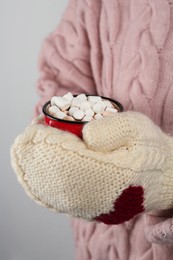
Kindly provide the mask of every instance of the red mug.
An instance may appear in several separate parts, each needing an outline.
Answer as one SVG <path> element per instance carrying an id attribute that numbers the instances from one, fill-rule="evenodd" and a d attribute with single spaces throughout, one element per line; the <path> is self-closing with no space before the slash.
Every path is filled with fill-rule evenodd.
<path id="1" fill-rule="evenodd" d="M 89 122 L 77 121 L 71 121 L 60 119 L 54 117 L 48 113 L 47 109 L 50 105 L 51 101 L 49 101 L 45 103 L 42 110 L 44 115 L 44 120 L 45 124 L 62 130 L 70 132 L 76 135 L 81 138 L 82 138 L 82 130 L 85 124 Z M 100 96 L 103 100 L 109 100 L 119 112 L 123 112 L 124 110 L 122 104 L 117 101 L 106 97 Z M 74 95 L 75 98 L 78 95 Z M 91 95 L 85 95 L 88 96 L 93 96 Z"/>

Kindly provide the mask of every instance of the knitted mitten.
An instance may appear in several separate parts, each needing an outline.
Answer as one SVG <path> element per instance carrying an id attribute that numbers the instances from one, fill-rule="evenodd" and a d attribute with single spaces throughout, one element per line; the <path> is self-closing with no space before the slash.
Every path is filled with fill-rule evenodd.
<path id="1" fill-rule="evenodd" d="M 173 207 L 173 143 L 172 138 L 163 133 L 150 119 L 140 113 L 130 112 L 125 112 L 88 123 L 83 130 L 83 141 L 74 135 L 42 124 L 35 124 L 30 126 L 20 135 L 16 139 L 11 150 L 12 165 L 18 176 L 20 182 L 28 193 L 37 203 L 59 212 L 64 212 L 76 217 L 80 217 L 89 220 L 94 220 L 101 221 L 108 224 L 116 224 L 128 220 L 140 212 Z"/>

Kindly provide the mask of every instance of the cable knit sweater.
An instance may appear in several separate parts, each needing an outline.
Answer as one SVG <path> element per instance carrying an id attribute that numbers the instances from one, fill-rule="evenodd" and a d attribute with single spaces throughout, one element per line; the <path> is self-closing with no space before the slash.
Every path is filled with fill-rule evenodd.
<path id="1" fill-rule="evenodd" d="M 40 66 L 41 76 L 38 82 L 37 89 L 41 99 L 36 108 L 36 114 L 40 114 L 42 105 L 54 95 L 60 95 L 70 91 L 74 93 L 83 93 L 103 95 L 120 101 L 124 106 L 126 110 L 132 110 L 144 113 L 149 117 L 167 133 L 173 135 L 173 0 L 71 0 L 66 9 L 61 22 L 54 32 L 50 34 L 43 44 L 40 59 Z M 169 260 L 173 259 L 173 210 L 156 212 L 145 215 L 138 215 L 133 220 L 117 226 L 108 226 L 104 224 L 88 223 L 84 221 L 75 219 L 72 222 L 76 244 L 76 260 Z"/>

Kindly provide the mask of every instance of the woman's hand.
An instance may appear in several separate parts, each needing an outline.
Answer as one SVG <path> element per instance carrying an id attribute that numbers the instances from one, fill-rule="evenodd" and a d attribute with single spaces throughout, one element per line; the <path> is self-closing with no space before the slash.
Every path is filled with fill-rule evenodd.
<path id="1" fill-rule="evenodd" d="M 150 119 L 140 113 L 130 112 L 116 113 L 116 115 L 91 122 L 86 125 L 83 130 L 83 141 L 74 135 L 42 124 L 35 124 L 28 127 L 22 134 L 18 136 L 11 150 L 12 165 L 18 176 L 19 181 L 23 186 L 28 194 L 38 203 L 51 209 L 60 212 L 64 212 L 76 217 L 80 217 L 89 220 L 94 220 L 101 221 L 108 224 L 118 224 L 130 219 L 140 212 L 161 209 L 171 208 L 173 205 L 173 143 L 172 138 L 163 133 Z"/>

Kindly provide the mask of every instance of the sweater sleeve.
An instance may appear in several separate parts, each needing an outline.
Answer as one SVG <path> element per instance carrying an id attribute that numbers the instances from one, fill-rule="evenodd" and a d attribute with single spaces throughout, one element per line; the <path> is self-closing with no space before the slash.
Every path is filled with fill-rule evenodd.
<path id="1" fill-rule="evenodd" d="M 90 46 L 85 25 L 84 8 L 85 2 L 78 0 L 70 0 L 66 8 L 60 23 L 53 32 L 49 34 L 47 38 L 43 42 L 40 54 L 39 63 L 40 77 L 38 80 L 36 88 L 37 92 L 40 97 L 35 109 L 35 115 L 41 114 L 42 105 L 54 95 L 62 95 L 70 90 L 73 94 L 84 93 L 96 94 L 95 82 L 94 81 L 90 64 Z"/>
<path id="2" fill-rule="evenodd" d="M 145 219 L 145 230 L 147 238 L 151 243 L 157 243 L 162 244 L 173 243 L 173 210 L 171 209 L 169 210 L 165 210 L 157 212 L 151 213 L 146 214 Z"/>

